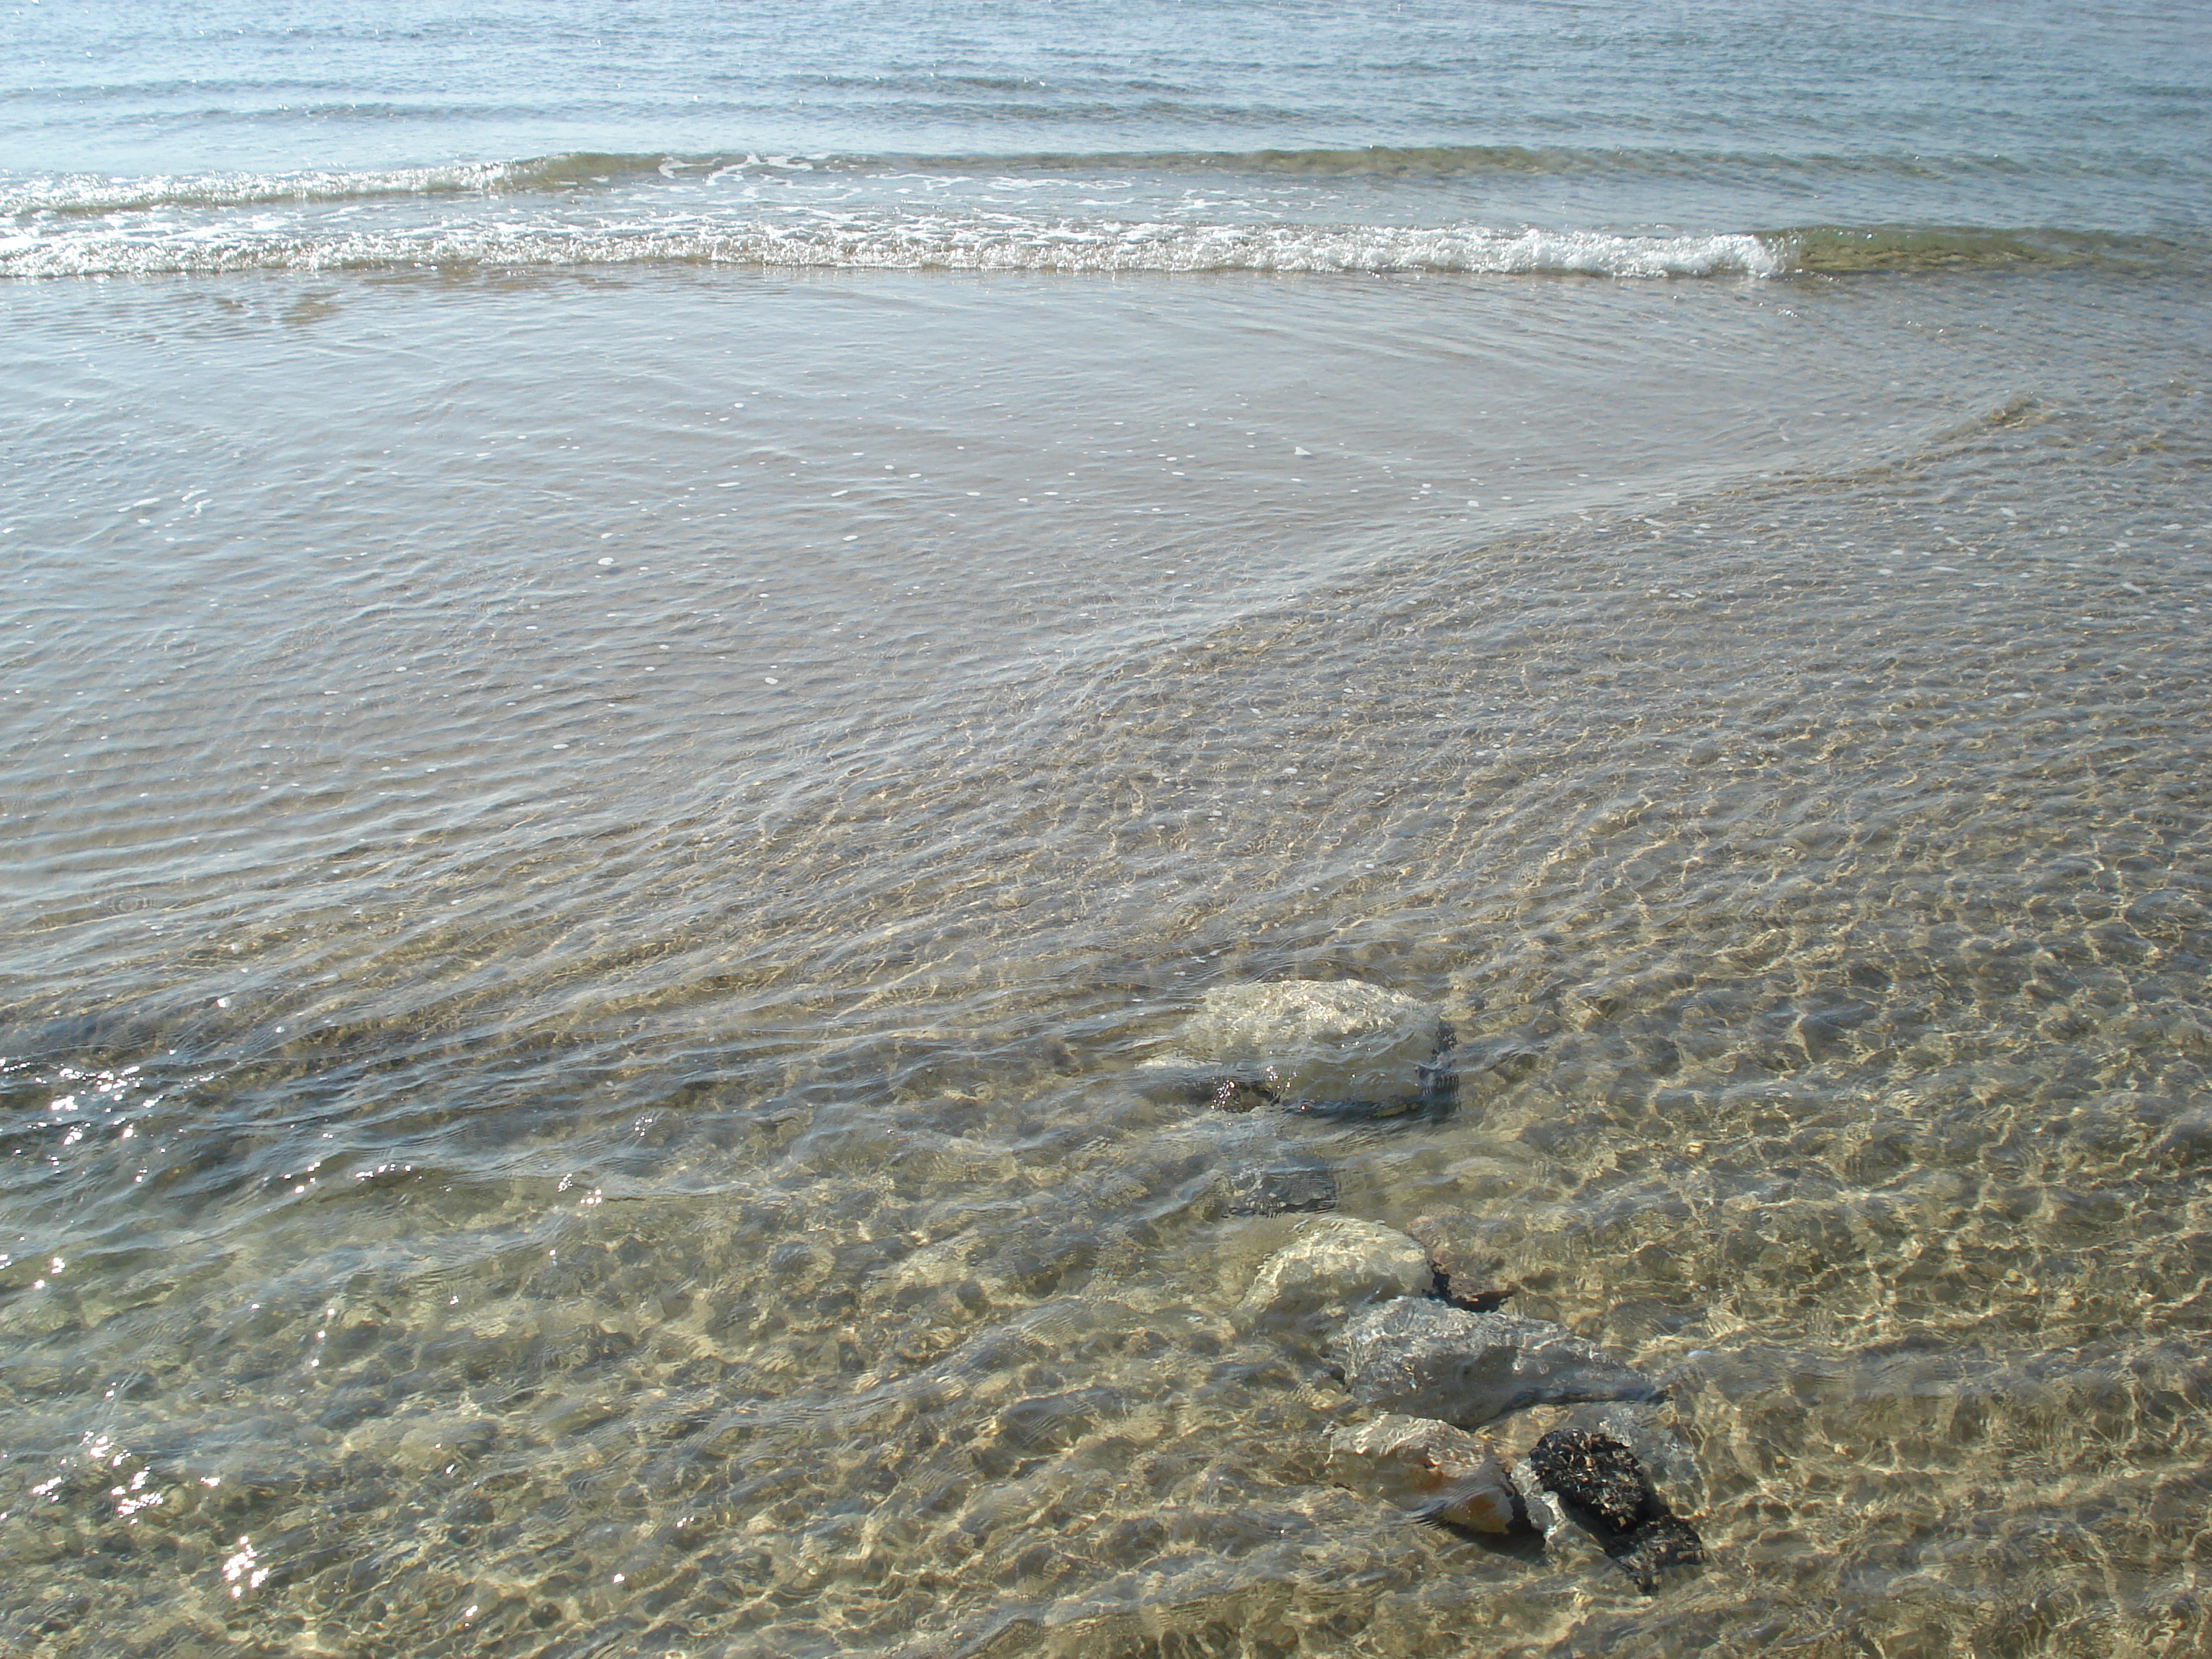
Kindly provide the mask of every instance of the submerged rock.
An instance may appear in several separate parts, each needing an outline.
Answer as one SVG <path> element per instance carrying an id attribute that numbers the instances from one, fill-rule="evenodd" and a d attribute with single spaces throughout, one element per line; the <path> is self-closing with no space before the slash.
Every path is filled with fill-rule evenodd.
<path id="1" fill-rule="evenodd" d="M 1690 1522 L 1673 1514 L 1653 1488 L 1635 1454 L 1620 1440 L 1587 1431 L 1562 1429 L 1546 1434 L 1528 1454 L 1528 1466 L 1538 1482 L 1558 1498 L 1566 1515 L 1596 1537 L 1608 1557 L 1620 1565 L 1646 1594 L 1655 1593 L 1663 1568 L 1700 1564 L 1705 1558 L 1701 1540 Z"/>
<path id="2" fill-rule="evenodd" d="M 1331 1473 L 1346 1486 L 1389 1501 L 1424 1520 L 1503 1534 L 1527 1523 L 1504 1465 L 1480 1440 L 1446 1423 L 1389 1413 L 1367 1424 L 1337 1431 L 1329 1439 Z"/>
<path id="3" fill-rule="evenodd" d="M 1661 1391 L 1650 1378 L 1555 1324 L 1501 1313 L 1472 1313 L 1432 1300 L 1404 1298 L 1355 1314 L 1346 1324 L 1336 1342 L 1347 1386 L 1363 1404 L 1474 1427 L 1527 1405 L 1589 1401 L 1651 1399 Z"/>
<path id="4" fill-rule="evenodd" d="M 1607 1553 L 1646 1595 L 1656 1594 L 1663 1569 L 1702 1565 L 1707 1559 L 1700 1536 L 1686 1519 L 1666 1513 L 1644 1524 L 1615 1544 L 1606 1544 Z"/>
<path id="5" fill-rule="evenodd" d="M 1626 1446 L 1642 1466 L 1649 1478 L 1671 1492 L 1693 1510 L 1705 1502 L 1705 1486 L 1692 1453 L 1674 1428 L 1674 1408 L 1662 1401 L 1617 1401 L 1586 1404 L 1566 1409 L 1551 1427 L 1603 1436 Z"/>
<path id="6" fill-rule="evenodd" d="M 1453 1078 L 1446 1063 L 1451 1036 L 1434 1006 L 1400 992 L 1352 981 L 1299 981 L 1221 987 L 1207 991 L 1186 1019 L 1171 1048 L 1143 1062 L 1142 1068 L 1170 1077 L 1194 1097 L 1232 1112 L 1276 1103 L 1321 1115 L 1387 1116 L 1449 1102 Z"/>
<path id="7" fill-rule="evenodd" d="M 1279 1097 L 1276 1090 L 1262 1082 L 1232 1077 L 1207 1079 L 1204 1085 L 1209 1092 L 1208 1103 L 1216 1109 L 1234 1114 L 1249 1112 L 1261 1107 L 1277 1103 Z"/>
<path id="8" fill-rule="evenodd" d="M 1263 1215 L 1332 1210 L 1337 1206 L 1340 1190 L 1333 1168 L 1321 1159 L 1287 1154 L 1269 1159 L 1254 1158 L 1236 1164 L 1224 1172 L 1229 1200 L 1227 1213 L 1236 1216 Z"/>
<path id="9" fill-rule="evenodd" d="M 1637 1458 L 1626 1446 L 1609 1437 L 1584 1431 L 1554 1430 L 1542 1437 L 1529 1454 L 1529 1463 L 1540 1483 L 1580 1512 L 1595 1531 L 1622 1533 L 1657 1515 L 1661 1508 Z"/>
<path id="10" fill-rule="evenodd" d="M 1334 1324 L 1365 1304 L 1426 1292 L 1431 1273 L 1425 1251 L 1407 1236 L 1377 1223 L 1346 1218 L 1324 1218 L 1301 1224 L 1299 1236 L 1262 1263 L 1240 1306 L 1248 1316 L 1275 1322 Z"/>
<path id="11" fill-rule="evenodd" d="M 1516 1288 L 1510 1285 L 1473 1290 L 1456 1287 L 1449 1273 L 1431 1258 L 1431 1282 L 1428 1293 L 1433 1298 L 1457 1309 L 1476 1314 L 1495 1311 L 1516 1293 Z"/>

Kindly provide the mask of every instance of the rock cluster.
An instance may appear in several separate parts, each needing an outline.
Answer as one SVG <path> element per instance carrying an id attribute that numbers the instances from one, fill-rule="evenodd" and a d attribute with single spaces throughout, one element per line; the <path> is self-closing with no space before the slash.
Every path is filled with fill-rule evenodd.
<path id="1" fill-rule="evenodd" d="M 1258 1268 L 1238 1308 L 1248 1326 L 1297 1342 L 1327 1341 L 1352 1398 L 1379 1414 L 1330 1437 L 1330 1467 L 1335 1477 L 1428 1522 L 1492 1534 L 1540 1530 L 1550 1545 L 1583 1531 L 1647 1593 L 1656 1592 L 1662 1570 L 1705 1559 L 1696 1529 L 1668 1509 L 1646 1472 L 1647 1462 L 1672 1480 L 1695 1480 L 1694 1464 L 1660 1425 L 1656 1381 L 1555 1323 L 1495 1310 L 1510 1291 L 1455 1291 L 1447 1273 L 1411 1237 L 1374 1222 L 1331 1216 L 1311 1218 Z M 1273 1105 L 1309 1112 L 1380 1116 L 1449 1098 L 1449 1033 L 1432 1009 L 1406 995 L 1364 984 L 1298 982 L 1210 990 L 1185 1024 L 1175 1049 L 1146 1061 L 1146 1068 L 1178 1081 L 1190 1098 L 1233 1112 Z M 1231 1176 L 1231 1214 L 1333 1206 L 1336 1188 L 1324 1165 L 1293 1162 L 1250 1167 Z M 1504 1454 L 1490 1437 L 1501 1431 L 1523 1455 Z"/>
<path id="2" fill-rule="evenodd" d="M 1555 1544 L 1577 1529 L 1588 1533 L 1646 1594 L 1656 1592 L 1662 1570 L 1705 1559 L 1698 1533 L 1659 1498 L 1632 1438 L 1672 1478 L 1694 1477 L 1693 1465 L 1658 1421 L 1660 1388 L 1651 1378 L 1553 1322 L 1490 1311 L 1474 1312 L 1442 1298 L 1446 1279 L 1413 1238 L 1376 1223 L 1332 1216 L 1303 1223 L 1297 1237 L 1262 1262 L 1239 1307 L 1255 1328 L 1310 1337 L 1328 1329 L 1349 1392 L 1382 1414 L 1331 1435 L 1329 1463 L 1335 1478 L 1428 1522 L 1496 1535 L 1534 1529 Z M 1487 1437 L 1502 1428 L 1524 1455 L 1506 1455 Z M 1547 1419 L 1555 1423 L 1530 1445 L 1526 1437 Z M 1563 1424 L 1555 1407 L 1577 1407 Z"/>

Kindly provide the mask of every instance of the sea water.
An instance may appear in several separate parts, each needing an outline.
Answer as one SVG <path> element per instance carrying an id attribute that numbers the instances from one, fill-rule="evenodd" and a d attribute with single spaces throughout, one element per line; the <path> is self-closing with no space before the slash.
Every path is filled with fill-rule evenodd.
<path id="1" fill-rule="evenodd" d="M 23 3 L 0 27 L 0 1646 L 27 1655 L 2191 1654 L 2212 1644 L 2203 1549 L 2212 1394 L 2212 697 L 2206 687 L 2212 70 L 2201 8 L 1174 4 Z M 1240 1322 L 1236 1304 L 1298 1218 L 1237 1214 L 1237 1175 L 1271 1158 L 1329 1168 L 1341 1213 L 1413 1230 L 1469 1289 L 1492 1285 L 1665 1381 L 1711 1564 L 1647 1597 L 1606 1563 L 1422 1528 L 1330 1479 L 1326 1437 L 1357 1413 L 1326 1353 Z M 1280 978 L 1361 979 L 1437 1005 L 1459 1040 L 1457 1109 L 1371 1124 L 1213 1113 L 1137 1084 L 1206 989 Z"/>

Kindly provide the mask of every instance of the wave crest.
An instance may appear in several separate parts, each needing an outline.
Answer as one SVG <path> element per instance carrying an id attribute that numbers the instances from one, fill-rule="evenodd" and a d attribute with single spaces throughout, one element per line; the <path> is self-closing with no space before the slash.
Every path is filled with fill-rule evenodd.
<path id="1" fill-rule="evenodd" d="M 89 216 L 176 207 L 217 207 L 334 201 L 378 197 L 480 193 L 513 186 L 511 180 L 527 177 L 537 163 L 486 163 L 369 171 L 309 171 L 278 174 L 228 173 L 191 176 L 114 179 L 87 174 L 63 175 L 0 186 L 0 216 L 19 217 L 32 215 Z"/>
<path id="2" fill-rule="evenodd" d="M 936 218 L 836 227 L 609 230 L 471 228 L 309 236 L 207 234 L 178 237 L 40 236 L 0 240 L 0 276 L 120 276 L 245 270 L 602 265 L 674 263 L 777 269 L 881 269 L 1115 274 L 1231 271 L 1343 274 L 1440 273 L 1570 275 L 1629 278 L 1781 276 L 1788 266 L 1784 251 L 1753 234 L 1641 237 L 1590 232 L 1402 228 L 1127 224 L 1011 224 L 1000 216 L 986 222 Z"/>
<path id="3" fill-rule="evenodd" d="M 1954 173 L 2022 173 L 2025 165 L 2000 155 L 1802 155 L 1501 145 L 1433 145 L 1107 152 L 1049 152 L 964 155 L 568 152 L 512 160 L 392 169 L 334 170 L 118 179 L 77 173 L 0 183 L 0 216 L 96 214 L 172 207 L 211 207 L 449 194 L 561 191 L 660 175 L 673 181 L 706 177 L 897 173 L 1044 174 L 1138 172 L 1265 175 L 1340 180 L 1548 175 L 1664 177 L 1714 181 L 1763 176 L 1881 175 L 1921 179 Z"/>

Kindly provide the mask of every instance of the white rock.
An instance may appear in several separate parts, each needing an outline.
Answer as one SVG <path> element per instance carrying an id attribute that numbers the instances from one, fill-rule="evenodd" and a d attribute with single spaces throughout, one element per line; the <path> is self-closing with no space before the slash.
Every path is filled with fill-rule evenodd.
<path id="1" fill-rule="evenodd" d="M 1377 1223 L 1328 1215 L 1302 1223 L 1293 1241 L 1262 1262 L 1241 1305 L 1248 1316 L 1304 1324 L 1337 1323 L 1356 1308 L 1392 1297 L 1425 1293 L 1431 1283 L 1431 1271 L 1424 1249 L 1407 1236 Z"/>
<path id="2" fill-rule="evenodd" d="M 1207 991 L 1182 1025 L 1172 1052 L 1152 1064 L 1214 1070 L 1261 1083 L 1287 1103 L 1301 1100 L 1383 1101 L 1417 1096 L 1424 1090 L 1423 1069 L 1437 1058 L 1441 1023 L 1437 1008 L 1405 994 L 1358 981 L 1299 981 L 1221 987 Z"/>
<path id="3" fill-rule="evenodd" d="M 1547 1547 L 1556 1553 L 1569 1546 L 1569 1553 L 1597 1559 L 1599 1553 L 1593 1540 L 1571 1524 L 1555 1497 L 1540 1484 L 1524 1457 L 1514 1457 L 1506 1463 L 1509 1480 L 1521 1499 L 1530 1526 L 1545 1535 Z"/>

